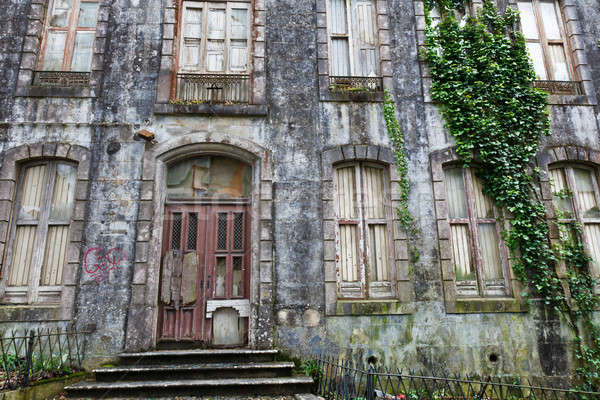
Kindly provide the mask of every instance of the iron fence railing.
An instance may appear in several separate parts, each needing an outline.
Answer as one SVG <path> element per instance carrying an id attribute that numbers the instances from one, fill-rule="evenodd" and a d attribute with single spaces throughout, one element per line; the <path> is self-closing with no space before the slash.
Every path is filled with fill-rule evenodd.
<path id="1" fill-rule="evenodd" d="M 33 86 L 50 87 L 82 87 L 89 86 L 90 82 L 90 73 L 88 72 L 55 71 L 34 71 Z"/>
<path id="2" fill-rule="evenodd" d="M 533 82 L 533 87 L 546 91 L 550 94 L 567 95 L 583 95 L 584 93 L 582 82 L 574 81 L 556 81 L 542 80 L 538 80 Z"/>
<path id="3" fill-rule="evenodd" d="M 329 76 L 329 90 L 335 92 L 379 92 L 383 91 L 383 77 L 369 77 L 347 76 Z"/>
<path id="4" fill-rule="evenodd" d="M 23 387 L 36 380 L 65 375 L 81 370 L 87 341 L 87 332 L 57 328 L 55 329 L 44 329 L 4 332 L 0 332 L 0 389 L 13 389 L 19 387 Z"/>
<path id="5" fill-rule="evenodd" d="M 587 392 L 538 386 L 530 384 L 524 385 L 515 378 L 474 378 L 446 375 L 439 373 L 437 377 L 430 374 L 403 373 L 400 369 L 392 370 L 371 365 L 361 368 L 348 361 L 342 361 L 332 358 L 320 357 L 313 360 L 312 375 L 315 381 L 315 392 L 329 400 L 556 400 L 560 399 L 571 400 L 600 400 L 600 392 Z"/>
<path id="6" fill-rule="evenodd" d="M 228 74 L 177 74 L 177 89 L 176 100 L 186 102 L 211 103 L 249 103 L 250 75 Z"/>

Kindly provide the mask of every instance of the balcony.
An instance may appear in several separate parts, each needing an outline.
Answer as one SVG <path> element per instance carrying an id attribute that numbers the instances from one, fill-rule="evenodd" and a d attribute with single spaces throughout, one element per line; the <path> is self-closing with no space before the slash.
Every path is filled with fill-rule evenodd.
<path id="1" fill-rule="evenodd" d="M 32 86 L 39 87 L 73 88 L 78 87 L 87 87 L 90 83 L 90 72 L 56 71 L 35 71 L 34 74 Z"/>
<path id="2" fill-rule="evenodd" d="M 583 86 L 581 82 L 573 81 L 557 81 L 539 80 L 533 82 L 533 87 L 543 90 L 547 92 L 552 95 L 584 95 Z"/>
<path id="3" fill-rule="evenodd" d="M 332 92 L 352 93 L 369 92 L 383 92 L 383 77 L 368 77 L 346 76 L 329 76 L 329 90 Z"/>
<path id="4" fill-rule="evenodd" d="M 238 75 L 230 74 L 226 75 L 208 74 L 177 74 L 177 80 L 176 95 L 175 102 L 191 103 L 226 104 L 245 104 L 249 103 L 250 82 L 249 75 Z"/>

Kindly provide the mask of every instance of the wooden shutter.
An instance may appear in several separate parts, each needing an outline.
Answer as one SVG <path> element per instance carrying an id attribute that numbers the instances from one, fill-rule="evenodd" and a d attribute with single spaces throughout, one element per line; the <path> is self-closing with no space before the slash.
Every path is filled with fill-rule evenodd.
<path id="1" fill-rule="evenodd" d="M 553 203 L 556 208 L 568 216 L 572 216 L 572 207 L 570 199 L 565 196 L 566 195 L 565 191 L 568 189 L 565 171 L 563 168 L 557 168 L 549 171 L 550 175 L 552 189 L 553 195 Z"/>
<path id="2" fill-rule="evenodd" d="M 185 2 L 182 17 L 182 32 L 180 44 L 181 48 L 180 55 L 180 68 L 182 72 L 201 72 L 203 25 L 203 3 L 193 2 Z"/>
<path id="3" fill-rule="evenodd" d="M 329 12 L 328 16 L 329 22 L 330 44 L 331 66 L 331 72 L 332 76 L 351 76 L 350 63 L 349 30 L 348 27 L 348 16 L 346 0 L 329 0 Z"/>
<path id="4" fill-rule="evenodd" d="M 575 193 L 578 209 L 583 227 L 587 249 L 593 260 L 590 265 L 592 274 L 596 278 L 600 277 L 600 215 L 598 186 L 596 177 L 592 170 L 584 168 L 572 168 L 576 188 Z"/>
<path id="5" fill-rule="evenodd" d="M 530 56 L 533 62 L 534 68 L 538 79 L 543 80 L 548 80 L 548 75 L 545 64 L 541 38 L 538 27 L 537 20 L 534 10 L 534 6 L 532 1 L 518 1 L 518 7 L 521 17 L 521 27 L 527 43 L 527 47 Z"/>
<path id="6" fill-rule="evenodd" d="M 558 80 L 567 81 L 571 79 L 566 55 L 562 30 L 562 20 L 558 6 L 555 1 L 541 1 L 538 3 L 539 11 L 539 18 L 542 22 L 545 38 L 547 42 L 549 63 L 552 71 L 552 80 Z"/>
<path id="7" fill-rule="evenodd" d="M 223 5 L 220 5 L 216 3 L 209 3 L 208 7 L 207 22 L 207 32 L 206 55 L 205 66 L 206 64 L 206 72 L 211 73 L 219 72 L 221 73 L 225 72 L 225 49 L 226 27 L 226 10 Z"/>
<path id="8" fill-rule="evenodd" d="M 234 3 L 229 5 L 230 9 L 229 14 L 229 72 L 247 72 L 248 68 L 248 47 L 249 25 L 249 12 L 248 5 L 244 3 Z"/>
<path id="9" fill-rule="evenodd" d="M 359 76 L 379 76 L 379 67 L 377 47 L 378 42 L 377 37 L 376 12 L 375 5 L 373 0 L 352 0 L 350 3 L 352 7 L 352 18 L 354 41 L 354 75 Z"/>
<path id="10" fill-rule="evenodd" d="M 369 233 L 369 245 L 367 250 L 370 272 L 369 274 L 370 282 L 376 281 L 383 282 L 390 280 L 390 270 L 388 224 L 385 201 L 387 192 L 384 177 L 384 172 L 382 168 L 367 166 L 363 166 L 363 186 L 365 202 L 364 209 L 364 213 Z"/>

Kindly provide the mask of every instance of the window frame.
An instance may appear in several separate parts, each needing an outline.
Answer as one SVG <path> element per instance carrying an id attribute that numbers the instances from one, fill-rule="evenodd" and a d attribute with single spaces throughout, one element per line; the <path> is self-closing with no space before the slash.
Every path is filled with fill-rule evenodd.
<path id="1" fill-rule="evenodd" d="M 560 81 L 554 78 L 554 73 L 551 60 L 549 46 L 553 44 L 559 44 L 563 46 L 565 55 L 565 59 L 570 77 L 570 80 L 563 82 L 574 82 L 578 81 L 577 77 L 577 73 L 575 69 L 571 51 L 564 13 L 560 0 L 542 1 L 544 0 L 517 0 L 517 9 L 519 2 L 531 2 L 536 22 L 536 28 L 539 37 L 537 40 L 525 38 L 525 43 L 539 43 L 542 50 L 543 62 L 546 73 L 546 79 L 538 79 L 541 81 Z M 554 3 L 555 9 L 558 13 L 558 26 L 563 40 L 547 39 L 544 29 L 544 25 L 539 5 L 540 1 Z M 534 60 L 530 53 L 530 58 Z"/>
<path id="2" fill-rule="evenodd" d="M 77 174 L 78 164 L 70 160 L 54 159 L 46 159 L 27 162 L 20 165 L 17 175 L 16 187 L 7 243 L 3 264 L 5 267 L 2 273 L 4 292 L 3 302 L 21 304 L 60 303 L 65 277 L 65 268 L 68 263 L 67 255 L 62 267 L 63 281 L 60 285 L 41 285 L 42 273 L 49 227 L 53 226 L 68 225 L 50 220 L 50 206 L 55 186 L 57 165 L 62 164 L 74 167 Z M 13 243 L 15 239 L 17 227 L 25 225 L 37 225 L 35 245 L 31 258 L 30 268 L 27 286 L 9 286 L 8 282 L 12 268 L 12 259 L 14 250 Z M 18 212 L 22 203 L 25 173 L 29 168 L 46 164 L 45 179 L 42 197 L 40 201 L 41 209 L 39 217 L 36 222 L 30 221 L 21 221 Z M 71 216 L 68 222 L 69 231 L 72 227 L 77 196 L 74 195 Z M 66 244 L 68 252 L 70 238 Z M 77 185 L 77 177 L 74 184 Z"/>
<path id="3" fill-rule="evenodd" d="M 451 218 L 448 213 L 447 218 L 450 229 L 454 225 L 467 225 L 469 236 L 469 243 L 472 268 L 475 275 L 475 281 L 460 281 L 455 277 L 457 295 L 461 297 L 473 297 L 484 298 L 507 297 L 512 295 L 510 282 L 509 259 L 508 250 L 502 238 L 502 227 L 498 208 L 491 199 L 494 214 L 494 218 L 478 218 L 475 202 L 475 192 L 473 178 L 476 170 L 472 168 L 464 168 L 455 164 L 443 165 L 443 171 L 454 169 L 461 170 L 463 179 L 466 211 L 466 218 Z M 496 285 L 489 289 L 484 278 L 484 269 L 482 251 L 479 235 L 479 227 L 480 223 L 495 224 L 498 241 L 498 249 L 503 276 L 503 288 Z M 450 235 L 451 257 L 453 267 L 456 272 L 456 263 L 452 235 Z M 444 176 L 446 191 L 448 195 L 448 185 Z"/>
<path id="4" fill-rule="evenodd" d="M 396 274 L 395 269 L 393 219 L 391 208 L 390 183 L 389 166 L 369 161 L 356 160 L 338 163 L 333 166 L 333 187 L 336 200 L 340 192 L 337 183 L 338 169 L 353 167 L 355 172 L 356 196 L 355 200 L 357 213 L 355 218 L 343 219 L 338 216 L 338 205 L 335 206 L 335 229 L 337 262 L 336 263 L 337 293 L 338 300 L 390 299 L 396 297 Z M 341 266 L 340 225 L 357 225 L 358 251 L 358 262 L 359 287 L 355 284 L 345 284 L 342 279 Z M 368 233 L 370 225 L 386 225 L 387 239 L 387 254 L 389 279 L 385 281 L 376 281 L 371 279 L 370 274 L 369 262 L 372 252 Z M 385 195 L 384 201 L 385 219 L 374 219 L 366 217 L 366 192 L 363 185 L 364 179 L 365 167 L 381 169 Z M 358 288 L 359 295 L 344 294 L 344 288 L 356 294 Z M 378 288 L 383 289 L 380 296 L 374 293 Z M 387 289 L 387 293 L 383 291 Z"/>
<path id="5" fill-rule="evenodd" d="M 585 231 L 585 224 L 592 224 L 600 225 L 600 218 L 584 218 L 580 202 L 577 195 L 578 191 L 578 186 L 574 174 L 574 169 L 580 169 L 588 171 L 592 180 L 596 204 L 600 206 L 600 185 L 599 187 L 600 178 L 596 167 L 584 164 L 574 163 L 559 163 L 548 166 L 549 177 L 552 170 L 562 170 L 564 173 L 566 187 L 572 195 L 568 197 L 569 202 L 572 213 L 572 218 L 557 218 L 558 223 L 578 223 L 582 228 L 582 240 L 587 254 L 592 256 L 590 241 Z M 594 278 L 600 278 L 600 259 L 590 262 L 589 269 L 594 276 Z M 598 272 L 596 271 L 592 264 L 595 261 L 599 264 Z M 558 209 L 558 205 L 553 201 L 553 206 Z M 552 189 L 552 196 L 554 199 L 554 192 Z"/>
<path id="6" fill-rule="evenodd" d="M 37 66 L 37 71 L 52 72 L 80 72 L 87 73 L 91 72 L 96 37 L 98 26 L 98 15 L 100 11 L 101 0 L 74 0 L 69 13 L 68 22 L 66 27 L 57 27 L 49 26 L 55 0 L 49 0 L 48 3 L 44 21 L 42 39 Z M 48 41 L 49 32 L 66 32 L 65 47 L 63 58 L 63 63 L 61 69 L 57 71 L 53 70 L 45 70 L 43 67 L 46 56 L 46 49 Z M 94 36 L 91 42 L 92 46 L 89 63 L 89 68 L 84 71 L 72 71 L 72 65 L 73 55 L 75 47 L 75 43 L 78 32 L 93 32 Z M 78 24 L 82 3 L 94 3 L 98 4 L 98 13 L 96 17 L 96 23 L 94 27 L 79 27 Z"/>
<path id="7" fill-rule="evenodd" d="M 253 11 L 251 2 L 243 1 L 212 1 L 182 0 L 178 10 L 177 27 L 178 38 L 176 38 L 177 48 L 175 56 L 176 67 L 174 75 L 181 74 L 220 75 L 246 75 L 251 73 L 252 67 L 252 19 Z M 225 30 L 223 56 L 223 71 L 208 71 L 206 63 L 207 39 L 208 21 L 208 10 L 212 5 L 216 5 L 221 9 L 225 9 Z M 183 52 L 185 40 L 184 33 L 185 23 L 184 19 L 186 10 L 191 5 L 195 5 L 202 10 L 202 28 L 200 48 L 200 63 L 201 67 L 197 70 L 187 70 L 183 68 Z M 246 69 L 237 71 L 231 70 L 230 59 L 231 41 L 230 24 L 231 11 L 235 7 L 247 9 L 248 21 L 247 19 L 246 54 Z"/>
<path id="8" fill-rule="evenodd" d="M 358 22 L 355 23 L 352 10 L 352 0 L 344 0 L 346 9 L 346 25 L 347 31 L 345 35 L 332 33 L 331 20 L 332 13 L 331 0 L 325 0 L 326 6 L 327 52 L 328 50 L 329 71 L 329 76 L 334 77 L 340 76 L 333 74 L 333 69 L 332 38 L 346 38 L 348 41 L 348 49 L 349 77 L 366 77 L 368 76 L 358 75 L 354 72 L 357 70 L 356 57 L 357 37 L 356 26 Z M 375 77 L 379 78 L 382 77 L 381 57 L 380 50 L 381 44 L 379 38 L 379 34 L 380 28 L 377 19 L 378 13 L 376 0 L 371 0 L 373 5 L 374 15 L 374 25 L 376 42 L 373 47 L 375 49 L 377 69 Z"/>

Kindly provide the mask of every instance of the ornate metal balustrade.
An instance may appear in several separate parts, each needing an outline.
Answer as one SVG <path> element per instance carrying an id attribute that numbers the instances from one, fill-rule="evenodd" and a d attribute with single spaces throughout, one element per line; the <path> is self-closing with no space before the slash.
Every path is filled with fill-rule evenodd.
<path id="1" fill-rule="evenodd" d="M 583 95 L 584 93 L 583 86 L 581 82 L 573 81 L 557 81 L 539 80 L 533 82 L 533 87 L 546 91 L 550 94 L 567 95 Z"/>
<path id="2" fill-rule="evenodd" d="M 52 87 L 82 87 L 89 86 L 90 80 L 90 73 L 88 72 L 53 71 L 35 71 L 34 73 L 33 86 Z"/>
<path id="3" fill-rule="evenodd" d="M 329 76 L 329 87 L 330 91 L 339 92 L 383 92 L 383 79 L 380 77 L 368 77 L 346 76 Z"/>
<path id="4" fill-rule="evenodd" d="M 232 103 L 249 103 L 249 98 L 250 80 L 248 75 L 220 74 L 222 75 L 210 74 L 177 74 L 177 87 L 176 100 L 186 102 L 211 103 L 219 103 L 223 104 Z"/>

